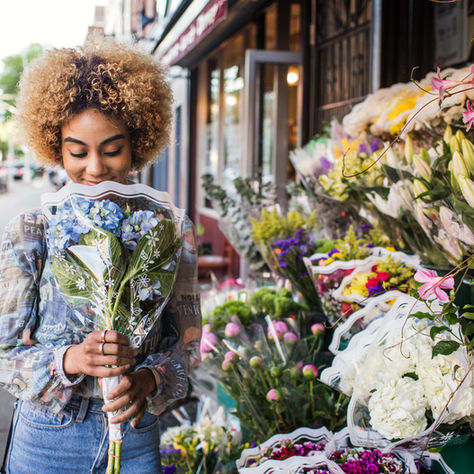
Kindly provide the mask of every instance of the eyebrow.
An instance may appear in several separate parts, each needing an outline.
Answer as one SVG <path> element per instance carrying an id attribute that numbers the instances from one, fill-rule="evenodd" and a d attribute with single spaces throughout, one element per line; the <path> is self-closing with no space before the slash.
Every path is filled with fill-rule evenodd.
<path id="1" fill-rule="evenodd" d="M 125 138 L 125 135 L 121 134 L 117 134 L 110 137 L 101 142 L 101 145 L 103 145 L 116 140 Z M 63 142 L 68 142 L 75 143 L 81 145 L 86 146 L 88 145 L 84 142 L 80 140 L 76 139 L 72 137 L 66 137 Z"/>

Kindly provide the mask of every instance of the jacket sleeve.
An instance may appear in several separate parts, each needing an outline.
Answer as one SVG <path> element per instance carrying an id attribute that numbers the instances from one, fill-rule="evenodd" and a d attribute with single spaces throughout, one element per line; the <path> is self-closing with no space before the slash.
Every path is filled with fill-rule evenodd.
<path id="1" fill-rule="evenodd" d="M 38 313 L 40 280 L 46 254 L 46 245 L 44 237 L 44 220 L 41 213 L 32 211 L 21 214 L 10 222 L 5 230 L 2 242 L 0 260 L 0 385 L 16 397 L 37 403 L 58 412 L 70 397 L 72 385 L 61 371 L 56 370 L 57 365 L 62 366 L 62 357 L 65 347 L 58 347 L 52 344 L 41 344 L 34 339 L 34 331 L 40 323 Z"/>
<path id="2" fill-rule="evenodd" d="M 157 392 L 148 397 L 148 410 L 155 414 L 160 414 L 176 401 L 186 396 L 188 388 L 188 376 L 190 372 L 200 361 L 200 353 L 199 348 L 202 325 L 200 303 L 200 295 L 197 274 L 197 250 L 195 232 L 191 222 L 188 218 L 184 223 L 183 234 L 183 245 L 175 285 L 170 299 L 162 315 L 162 325 L 161 340 L 158 353 L 149 355 L 137 368 L 146 367 L 154 373 L 157 384 Z"/>

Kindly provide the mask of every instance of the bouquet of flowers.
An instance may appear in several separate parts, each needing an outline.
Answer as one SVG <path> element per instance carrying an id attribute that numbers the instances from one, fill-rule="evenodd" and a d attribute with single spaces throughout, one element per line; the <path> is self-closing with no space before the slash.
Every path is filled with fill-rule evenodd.
<path id="1" fill-rule="evenodd" d="M 350 340 L 348 347 L 335 357 L 332 367 L 323 371 L 321 378 L 324 382 L 337 387 L 352 398 L 348 409 L 348 425 L 352 442 L 356 445 L 383 447 L 405 446 L 417 450 L 422 450 L 429 446 L 439 446 L 463 430 L 474 413 L 474 394 L 472 357 L 459 324 L 449 324 L 445 319 L 457 319 L 451 305 L 445 308 L 434 301 L 429 312 L 425 303 L 407 295 L 398 298 L 384 317 L 374 321 Z"/>
<path id="2" fill-rule="evenodd" d="M 161 437 L 160 453 L 161 453 L 164 474 L 193 474 L 236 473 L 235 462 L 244 447 L 241 442 L 241 433 L 237 428 L 232 426 L 230 419 L 226 416 L 221 406 L 212 416 L 207 413 L 201 413 L 197 422 L 191 425 L 184 425 L 168 428 Z"/>
<path id="3" fill-rule="evenodd" d="M 348 429 L 345 428 L 334 434 L 325 428 L 316 429 L 300 428 L 290 433 L 276 435 L 262 443 L 260 447 L 244 450 L 241 457 L 237 462 L 240 474 L 257 474 L 269 472 L 278 473 L 294 472 L 300 474 L 350 474 L 371 472 L 372 473 L 418 473 L 413 455 L 403 451 L 388 452 L 375 448 L 356 447 L 350 443 Z"/>
<path id="4" fill-rule="evenodd" d="M 313 283 L 320 298 L 322 307 L 328 321 L 334 324 L 345 317 L 346 306 L 343 309 L 341 300 L 334 297 L 334 293 L 339 287 L 344 278 L 349 275 L 369 257 L 380 254 L 385 251 L 377 246 L 385 246 L 389 244 L 388 239 L 377 229 L 372 229 L 368 224 L 361 224 L 357 230 L 351 226 L 343 239 L 327 242 L 318 248 L 319 252 L 303 259 L 306 266 L 312 278 Z M 393 249 L 389 246 L 387 252 Z"/>
<path id="5" fill-rule="evenodd" d="M 408 294 L 410 290 L 415 288 L 416 284 L 413 278 L 416 270 L 420 268 L 417 257 L 407 255 L 402 252 L 389 252 L 382 258 L 370 258 L 363 262 L 348 276 L 343 280 L 338 288 L 332 295 L 341 302 L 345 318 L 364 305 L 367 304 L 371 297 L 383 294 L 388 291 L 395 291 Z"/>
<path id="6" fill-rule="evenodd" d="M 307 304 L 313 309 L 319 309 L 319 298 L 315 291 L 302 258 L 315 252 L 315 244 L 312 236 L 315 232 L 317 224 L 315 211 L 308 218 L 293 209 L 287 215 L 283 215 L 276 209 L 269 211 L 263 208 L 259 219 L 251 218 L 252 226 L 252 237 L 275 275 L 288 279 L 301 294 Z"/>
<path id="7" fill-rule="evenodd" d="M 76 314 L 90 330 L 97 329 L 118 330 L 129 337 L 134 348 L 139 348 L 150 330 L 157 322 L 168 300 L 176 278 L 177 266 L 180 257 L 182 228 L 185 213 L 171 204 L 168 196 L 144 185 L 124 185 L 108 181 L 95 186 L 69 184 L 56 193 L 43 196 L 43 210 L 47 220 L 47 241 L 49 258 L 54 275 Z M 120 472 L 120 456 L 123 433 L 121 424 L 109 423 L 109 464 L 106 472 L 113 474 Z M 120 381 L 120 377 L 104 378 L 102 386 L 105 401 L 108 394 Z M 109 419 L 117 413 L 108 413 Z"/>

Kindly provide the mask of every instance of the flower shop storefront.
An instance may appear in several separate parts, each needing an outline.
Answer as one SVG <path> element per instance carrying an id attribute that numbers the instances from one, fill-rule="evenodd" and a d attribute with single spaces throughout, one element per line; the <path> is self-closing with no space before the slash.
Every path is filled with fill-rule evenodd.
<path id="1" fill-rule="evenodd" d="M 271 55 L 280 49 L 260 46 L 273 39 L 259 33 L 261 24 L 271 23 L 272 3 L 266 3 L 259 21 L 241 26 L 218 47 L 210 47 L 195 62 L 192 71 L 192 97 L 195 102 L 196 138 L 196 183 L 206 173 L 198 203 L 198 218 L 212 229 L 210 221 L 214 218 L 249 268 L 245 278 L 226 280 L 200 294 L 203 320 L 200 363 L 190 376 L 201 407 L 197 421 L 165 431 L 161 447 L 165 472 L 248 473 L 468 473 L 472 471 L 474 403 L 474 105 L 474 67 L 468 55 L 456 58 L 434 51 L 441 67 L 421 68 L 417 80 L 388 81 L 386 70 L 375 77 L 372 61 L 361 60 L 351 96 L 358 101 L 341 103 L 336 94 L 314 112 L 318 90 L 336 81 L 336 72 L 320 72 L 317 89 L 306 88 L 304 78 L 315 65 L 305 52 L 304 41 L 287 43 L 288 63 L 284 67 L 284 89 L 295 87 L 294 110 L 290 92 L 285 97 L 287 117 L 294 115 L 295 123 L 285 129 L 286 153 L 284 200 L 275 164 L 264 160 L 266 147 L 276 145 L 264 137 L 278 122 L 265 121 L 266 103 L 271 111 L 280 102 L 277 59 Z M 377 2 L 350 2 L 361 13 L 352 29 L 371 44 Z M 335 41 L 338 30 L 329 28 L 309 46 L 324 49 Z M 288 27 L 304 39 L 307 1 L 300 4 L 300 23 Z M 258 139 L 250 143 L 246 110 L 255 105 L 252 133 Z M 252 66 L 255 70 L 255 98 L 248 102 Z M 467 14 L 467 5 L 450 10 L 451 20 Z M 298 86 L 289 86 L 288 76 L 298 70 Z M 358 83 L 365 76 L 373 86 Z M 274 179 L 265 179 L 271 168 Z M 316 125 L 329 118 L 324 128 Z M 272 66 L 263 64 L 271 56 Z"/>

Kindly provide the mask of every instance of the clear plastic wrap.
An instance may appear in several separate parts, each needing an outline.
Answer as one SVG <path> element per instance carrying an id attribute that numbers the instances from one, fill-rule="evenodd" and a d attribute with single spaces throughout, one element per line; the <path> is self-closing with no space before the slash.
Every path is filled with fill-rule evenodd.
<path id="1" fill-rule="evenodd" d="M 60 287 L 79 320 L 92 330 L 116 330 L 128 336 L 133 347 L 139 348 L 149 332 L 157 323 L 173 289 L 182 248 L 181 244 L 182 230 L 185 215 L 183 210 L 174 207 L 168 195 L 141 184 L 127 185 L 107 181 L 94 186 L 86 186 L 74 183 L 67 184 L 59 192 L 42 195 L 42 208 L 46 221 L 48 256 L 54 274 Z M 120 443 L 122 438 L 122 428 L 120 424 L 109 423 L 110 441 Z M 120 382 L 118 377 L 104 379 L 102 386 L 104 397 Z M 110 419 L 118 413 L 108 413 Z"/>
<path id="2" fill-rule="evenodd" d="M 355 303 L 360 306 L 365 306 L 370 299 L 359 295 L 344 295 L 343 291 L 357 274 L 369 271 L 376 264 L 389 256 L 396 261 L 402 262 L 415 269 L 420 268 L 420 260 L 418 256 L 414 255 L 409 255 L 398 251 L 394 252 L 381 247 L 375 247 L 370 250 L 370 255 L 364 259 L 352 260 L 344 261 L 340 260 L 336 260 L 328 265 L 319 265 L 312 263 L 323 259 L 327 259 L 330 254 L 315 254 L 308 258 L 303 259 L 321 300 L 321 305 L 326 316 L 331 324 L 336 324 L 342 322 L 351 315 L 355 308 L 350 308 L 350 303 Z M 387 309 L 383 306 L 382 310 Z"/>
<path id="3" fill-rule="evenodd" d="M 321 380 L 351 397 L 348 409 L 347 421 L 352 444 L 357 446 L 380 447 L 390 450 L 397 448 L 418 451 L 422 451 L 428 447 L 441 446 L 457 434 L 457 422 L 461 422 L 474 413 L 474 390 L 470 356 L 464 346 L 448 356 L 439 354 L 432 358 L 432 349 L 440 336 L 431 337 L 431 329 L 436 323 L 427 319 L 418 319 L 412 314 L 428 311 L 425 303 L 407 295 L 397 298 L 384 317 L 374 320 L 362 331 L 352 337 L 346 349 L 337 354 L 331 367 L 322 371 Z M 459 333 L 459 329 L 454 325 L 453 330 Z M 443 332 L 443 338 L 449 337 Z"/>

